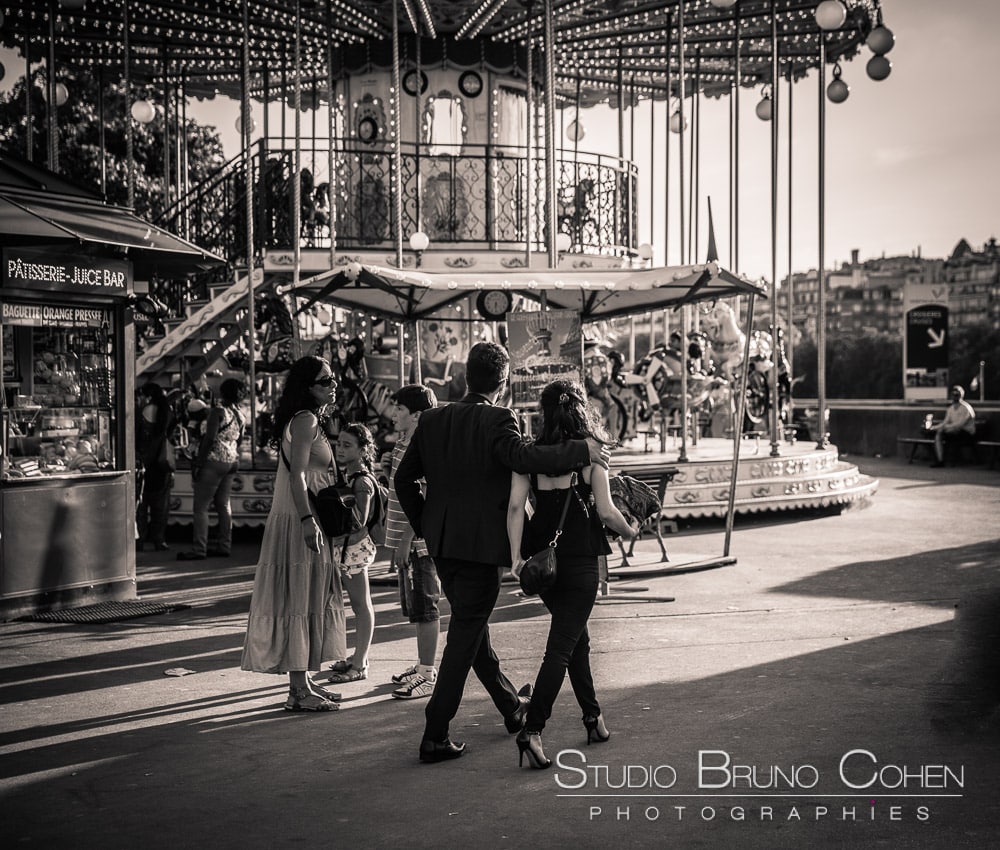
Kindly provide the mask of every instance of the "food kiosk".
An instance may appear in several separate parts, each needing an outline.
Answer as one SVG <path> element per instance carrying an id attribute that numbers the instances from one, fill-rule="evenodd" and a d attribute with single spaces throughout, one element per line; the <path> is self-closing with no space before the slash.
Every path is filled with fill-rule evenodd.
<path id="1" fill-rule="evenodd" d="M 0 435 L 0 619 L 38 611 L 136 598 L 134 444 L 134 275 L 195 270 L 217 259 L 135 217 L 127 210 L 110 206 L 37 167 L 4 158 L 0 162 L 0 349 L 2 353 Z"/>

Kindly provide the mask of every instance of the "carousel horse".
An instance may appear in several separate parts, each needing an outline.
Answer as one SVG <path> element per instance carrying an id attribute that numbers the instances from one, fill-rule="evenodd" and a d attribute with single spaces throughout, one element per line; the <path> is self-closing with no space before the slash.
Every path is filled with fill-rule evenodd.
<path id="1" fill-rule="evenodd" d="M 283 298 L 275 293 L 266 293 L 255 298 L 254 324 L 260 343 L 261 359 L 255 364 L 258 371 L 271 373 L 285 371 L 290 368 L 295 358 L 292 353 L 294 334 L 294 320 L 290 311 Z"/>
<path id="2" fill-rule="evenodd" d="M 738 325 L 735 310 L 728 304 L 719 300 L 710 310 L 700 315 L 700 326 L 712 347 L 713 354 L 716 360 L 715 372 L 719 377 L 730 378 L 735 375 L 743 359 L 743 353 L 746 337 Z"/>
<path id="3" fill-rule="evenodd" d="M 563 199 L 559 202 L 558 223 L 559 231 L 569 234 L 575 244 L 584 244 L 584 235 L 590 235 L 588 230 L 596 230 L 596 222 L 592 210 L 596 197 L 595 181 L 591 178 L 583 178 L 571 190 L 568 186 L 563 190 Z"/>

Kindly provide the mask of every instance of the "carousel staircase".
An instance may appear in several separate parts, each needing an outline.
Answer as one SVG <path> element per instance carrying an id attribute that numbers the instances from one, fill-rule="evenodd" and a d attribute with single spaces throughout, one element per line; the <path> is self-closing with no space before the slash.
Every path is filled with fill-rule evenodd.
<path id="1" fill-rule="evenodd" d="M 247 275 L 243 274 L 230 283 L 214 284 L 210 287 L 210 299 L 187 302 L 184 316 L 163 319 L 166 334 L 155 341 L 136 359 L 136 376 L 139 381 L 158 380 L 162 382 L 171 375 L 183 372 L 192 380 L 199 378 L 219 360 L 226 351 L 234 345 L 247 333 L 248 313 L 246 307 L 249 282 Z M 258 270 L 254 286 L 256 292 L 264 283 L 264 274 Z"/>

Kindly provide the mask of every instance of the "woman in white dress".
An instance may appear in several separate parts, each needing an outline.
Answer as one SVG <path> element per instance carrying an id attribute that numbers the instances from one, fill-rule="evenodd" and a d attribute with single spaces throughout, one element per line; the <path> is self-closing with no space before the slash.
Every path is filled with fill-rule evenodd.
<path id="1" fill-rule="evenodd" d="M 289 674 L 290 691 L 284 707 L 289 711 L 329 711 L 337 709 L 339 697 L 311 682 L 307 672 L 320 670 L 322 661 L 346 657 L 346 627 L 339 570 L 328 540 L 317 522 L 307 491 L 315 492 L 334 482 L 332 449 L 319 420 L 325 409 L 335 401 L 337 385 L 328 360 L 311 356 L 296 360 L 289 372 L 273 418 L 272 444 L 280 450 L 272 504 L 265 527 L 254 584 L 241 669 L 259 672 Z"/>

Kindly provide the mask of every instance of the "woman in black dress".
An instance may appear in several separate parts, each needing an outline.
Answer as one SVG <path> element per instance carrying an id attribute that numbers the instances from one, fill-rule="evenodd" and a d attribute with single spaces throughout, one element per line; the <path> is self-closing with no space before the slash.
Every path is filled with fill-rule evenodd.
<path id="1" fill-rule="evenodd" d="M 554 586 L 539 594 L 552 616 L 544 657 L 535 683 L 524 728 L 517 738 L 521 765 L 526 754 L 531 768 L 547 768 L 551 763 L 544 754 L 540 737 L 567 672 L 582 713 L 589 741 L 606 741 L 609 737 L 597 698 L 589 661 L 590 643 L 587 622 L 596 598 L 599 581 L 598 559 L 611 551 L 606 538 L 605 527 L 629 540 L 638 532 L 611 502 L 607 470 L 595 463 L 579 472 L 558 476 L 530 476 L 513 473 L 507 521 L 514 575 L 518 576 L 526 558 L 542 550 L 553 538 L 568 495 L 570 502 L 556 548 L 557 576 Z M 595 411 L 589 405 L 583 388 L 575 382 L 558 380 L 546 385 L 539 400 L 544 422 L 536 444 L 552 445 L 568 440 L 592 437 L 606 442 Z M 534 512 L 530 521 L 525 525 L 525 507 L 529 491 L 534 491 Z"/>

